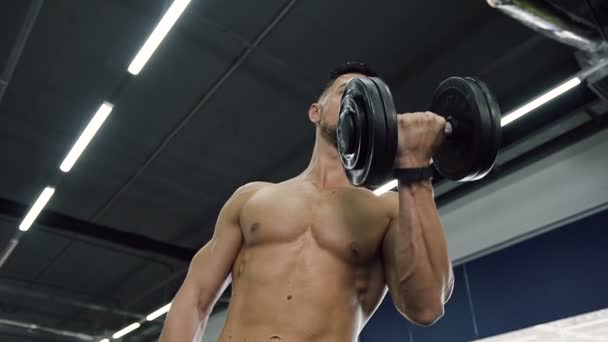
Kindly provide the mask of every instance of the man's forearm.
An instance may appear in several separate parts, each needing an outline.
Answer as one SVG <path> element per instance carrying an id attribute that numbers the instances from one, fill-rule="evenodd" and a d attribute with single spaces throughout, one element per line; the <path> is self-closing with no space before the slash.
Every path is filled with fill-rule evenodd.
<path id="1" fill-rule="evenodd" d="M 431 181 L 426 181 L 405 185 L 399 185 L 399 227 L 400 233 L 397 238 L 403 240 L 396 243 L 402 246 L 410 246 L 415 250 L 409 253 L 410 260 L 404 257 L 403 262 L 415 262 L 407 268 L 412 272 L 418 272 L 407 277 L 413 282 L 417 282 L 414 287 L 429 287 L 428 282 L 433 282 L 436 287 L 442 290 L 444 302 L 451 293 L 453 280 L 451 262 L 448 254 L 447 245 L 443 229 L 434 200 Z M 430 275 L 426 270 L 430 269 Z"/>

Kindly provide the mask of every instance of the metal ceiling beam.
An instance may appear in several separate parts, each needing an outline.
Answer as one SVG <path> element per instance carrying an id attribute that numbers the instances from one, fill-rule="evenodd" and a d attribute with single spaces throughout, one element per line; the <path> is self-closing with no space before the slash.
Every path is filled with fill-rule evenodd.
<path id="1" fill-rule="evenodd" d="M 12 48 L 5 67 L 0 77 L 0 104 L 12 78 L 14 72 L 19 61 L 27 41 L 32 30 L 44 1 L 42 0 L 33 0 L 31 3 L 21 28 L 14 44 Z"/>
<path id="2" fill-rule="evenodd" d="M 52 230 L 64 232 L 71 234 L 108 242 L 114 245 L 124 247 L 128 249 L 139 251 L 149 254 L 159 255 L 187 262 L 189 262 L 194 255 L 196 251 L 189 248 L 178 246 L 161 241 L 152 239 L 143 235 L 128 232 L 82 220 L 50 210 L 44 210 L 37 219 L 36 224 L 45 226 Z M 2 214 L 20 220 L 23 218 L 29 208 L 27 205 L 3 198 L 0 198 L 0 214 Z"/>
<path id="3" fill-rule="evenodd" d="M 0 292 L 8 294 L 12 296 L 19 296 L 42 300 L 48 301 L 54 303 L 93 311 L 102 312 L 131 319 L 141 319 L 145 318 L 145 314 L 134 313 L 119 309 L 107 307 L 103 305 L 83 301 L 76 299 L 62 297 L 47 293 L 44 293 L 23 288 L 19 288 L 7 285 L 0 284 Z"/>

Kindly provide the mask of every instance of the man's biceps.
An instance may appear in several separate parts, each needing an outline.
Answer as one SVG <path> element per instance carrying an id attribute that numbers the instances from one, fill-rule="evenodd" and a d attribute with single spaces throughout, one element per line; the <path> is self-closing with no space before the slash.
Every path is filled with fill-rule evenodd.
<path id="1" fill-rule="evenodd" d="M 395 245 L 395 239 L 396 227 L 392 222 L 387 229 L 383 237 L 381 244 L 381 254 L 385 265 L 392 262 L 395 256 L 394 254 L 396 250 Z"/>
<path id="2" fill-rule="evenodd" d="M 211 241 L 213 248 L 214 254 L 219 253 L 224 249 L 233 250 L 239 248 L 243 240 L 243 235 L 241 229 L 239 225 L 234 223 L 226 223 L 219 227 L 216 231 Z"/>

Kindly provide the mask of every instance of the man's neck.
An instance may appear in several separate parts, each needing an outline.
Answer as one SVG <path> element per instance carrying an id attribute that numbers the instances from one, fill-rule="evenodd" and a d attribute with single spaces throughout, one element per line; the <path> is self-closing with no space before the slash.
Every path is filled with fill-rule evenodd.
<path id="1" fill-rule="evenodd" d="M 311 181 L 316 185 L 322 188 L 352 187 L 345 173 L 336 147 L 330 143 L 317 132 L 313 151 L 309 165 L 298 177 Z"/>

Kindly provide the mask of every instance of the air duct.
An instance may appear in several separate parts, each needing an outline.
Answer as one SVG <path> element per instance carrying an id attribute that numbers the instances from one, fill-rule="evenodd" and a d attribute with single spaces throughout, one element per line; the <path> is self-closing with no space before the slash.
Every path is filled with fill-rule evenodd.
<path id="1" fill-rule="evenodd" d="M 600 38 L 595 36 L 592 30 L 566 16 L 555 9 L 542 0 L 487 0 L 489 5 L 503 12 L 509 16 L 521 22 L 525 25 L 551 38 L 589 53 L 594 53 L 601 49 L 603 44 Z"/>

